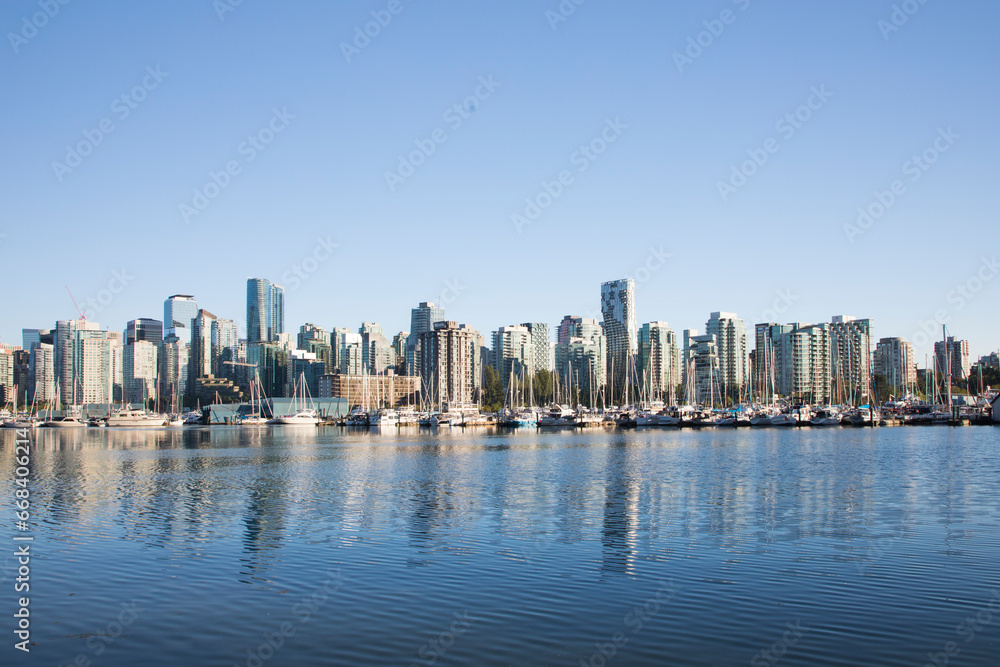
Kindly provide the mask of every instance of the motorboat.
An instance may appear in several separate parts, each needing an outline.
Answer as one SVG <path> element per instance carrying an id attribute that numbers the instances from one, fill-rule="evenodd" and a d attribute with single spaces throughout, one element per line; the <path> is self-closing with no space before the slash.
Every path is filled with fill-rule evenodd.
<path id="1" fill-rule="evenodd" d="M 166 426 L 167 421 L 166 416 L 148 413 L 146 410 L 134 409 L 129 406 L 123 409 L 113 411 L 107 418 L 106 425 L 110 427 L 151 428 Z"/>
<path id="2" fill-rule="evenodd" d="M 52 428 L 81 428 L 86 427 L 86 423 L 82 421 L 82 419 L 76 416 L 68 415 L 67 416 L 57 417 L 44 422 L 40 425 L 43 427 Z"/>

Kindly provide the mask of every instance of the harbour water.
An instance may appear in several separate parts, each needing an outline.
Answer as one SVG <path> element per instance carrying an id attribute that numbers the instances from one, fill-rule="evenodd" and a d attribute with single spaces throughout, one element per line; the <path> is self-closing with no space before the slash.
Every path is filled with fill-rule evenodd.
<path id="1" fill-rule="evenodd" d="M 831 429 L 511 433 L 407 430 L 385 434 L 324 429 L 216 427 L 143 432 L 106 429 L 32 432 L 31 664 L 64 665 L 669 665 L 926 665 L 996 665 L 1000 655 L 1000 428 Z M 0 555 L 0 606 L 12 610 L 17 565 L 12 546 Z M 10 489 L 15 475 L 14 431 L 3 432 L 0 471 Z M 2 665 L 27 658 L 13 649 L 13 620 L 7 613 Z M 4 493 L 3 525 L 9 546 L 15 533 L 13 493 Z"/>

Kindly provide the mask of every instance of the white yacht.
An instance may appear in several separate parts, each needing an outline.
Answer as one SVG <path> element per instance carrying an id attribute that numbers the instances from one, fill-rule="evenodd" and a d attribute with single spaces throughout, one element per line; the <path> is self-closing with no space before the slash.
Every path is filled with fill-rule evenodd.
<path id="1" fill-rule="evenodd" d="M 317 426 L 320 421 L 317 410 L 313 407 L 303 372 L 296 383 L 297 387 L 293 397 L 292 407 L 293 413 L 277 417 L 273 421 L 274 425 L 293 426 Z"/>
<path id="2" fill-rule="evenodd" d="M 113 411 L 107 419 L 106 426 L 113 427 L 150 428 L 161 427 L 167 425 L 167 418 L 162 415 L 148 413 L 144 410 L 134 409 L 130 406 L 125 407 L 127 408 Z"/>
<path id="3" fill-rule="evenodd" d="M 369 413 L 369 425 L 379 427 L 396 427 L 399 423 L 398 413 L 392 409 L 382 409 L 380 410 L 374 410 Z"/>

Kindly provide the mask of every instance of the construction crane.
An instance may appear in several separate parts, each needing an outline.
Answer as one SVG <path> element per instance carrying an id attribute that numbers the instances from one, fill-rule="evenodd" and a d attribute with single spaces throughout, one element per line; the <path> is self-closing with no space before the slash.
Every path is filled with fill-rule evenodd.
<path id="1" fill-rule="evenodd" d="M 74 306 L 78 312 L 80 320 L 86 320 L 86 311 L 80 309 L 69 287 L 65 285 L 65 288 L 69 295 L 72 301 Z"/>

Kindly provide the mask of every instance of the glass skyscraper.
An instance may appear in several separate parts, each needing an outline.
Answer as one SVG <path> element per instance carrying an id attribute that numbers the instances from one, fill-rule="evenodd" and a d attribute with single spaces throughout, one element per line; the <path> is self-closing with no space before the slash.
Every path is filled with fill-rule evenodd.
<path id="1" fill-rule="evenodd" d="M 276 342 L 280 334 L 284 333 L 284 288 L 274 284 L 265 279 L 258 279 L 248 278 L 247 283 L 247 298 L 246 305 L 247 327 L 247 343 Z"/>
<path id="2" fill-rule="evenodd" d="M 606 342 L 607 366 L 608 378 L 613 400 L 624 397 L 627 377 L 629 385 L 636 385 L 637 376 L 635 367 L 638 348 L 635 302 L 635 283 L 633 279 L 623 279 L 603 283 L 601 305 Z"/>
<path id="3" fill-rule="evenodd" d="M 192 295 L 183 295 L 179 294 L 168 297 L 164 303 L 164 317 L 162 325 L 162 334 L 164 339 L 172 334 L 186 344 L 190 345 L 190 332 L 191 322 L 198 314 L 198 303 Z"/>

